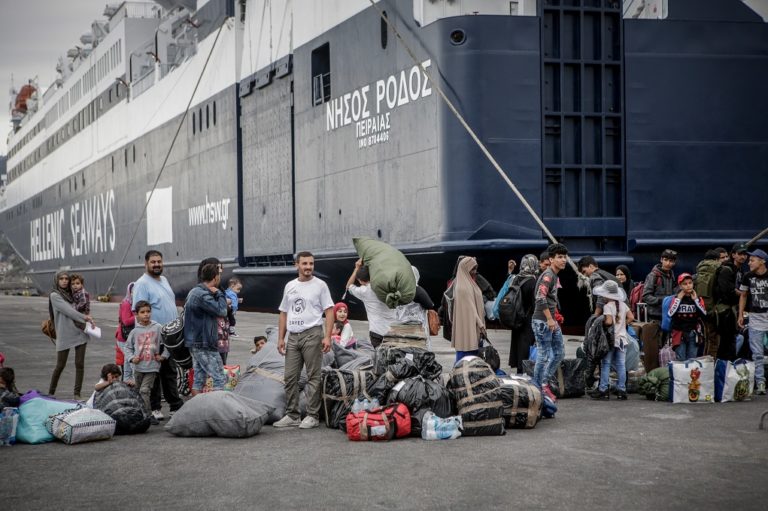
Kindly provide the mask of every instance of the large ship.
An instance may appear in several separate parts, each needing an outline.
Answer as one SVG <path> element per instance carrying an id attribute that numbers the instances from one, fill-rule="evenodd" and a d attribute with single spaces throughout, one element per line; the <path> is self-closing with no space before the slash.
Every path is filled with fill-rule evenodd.
<path id="1" fill-rule="evenodd" d="M 0 228 L 42 290 L 49 288 L 54 271 L 64 266 L 84 273 L 91 293 L 116 295 L 142 272 L 144 252 L 151 247 L 164 253 L 167 273 L 180 299 L 195 282 L 197 264 L 203 257 L 218 256 L 245 284 L 247 306 L 274 311 L 284 283 L 295 275 L 291 256 L 300 249 L 315 252 L 318 270 L 339 298 L 355 257 L 352 237 L 369 236 L 398 246 L 421 271 L 423 284 L 437 299 L 459 254 L 477 255 L 482 273 L 498 284 L 504 279 L 507 259 L 541 251 L 549 241 L 536 217 L 575 254 L 592 254 L 606 266 L 620 262 L 646 272 L 664 247 L 681 251 L 680 266 L 690 268 L 707 248 L 746 241 L 764 228 L 768 135 L 763 116 L 768 110 L 768 27 L 759 2 L 746 0 L 287 0 L 165 0 L 108 5 L 104 14 L 58 64 L 59 79 L 44 91 L 31 82 L 18 92 L 9 142 L 8 182 L 0 198 Z"/>

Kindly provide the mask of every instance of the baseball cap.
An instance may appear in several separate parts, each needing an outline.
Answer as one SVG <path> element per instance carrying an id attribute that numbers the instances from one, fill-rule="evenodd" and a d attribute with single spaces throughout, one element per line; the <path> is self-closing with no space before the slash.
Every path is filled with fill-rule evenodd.
<path id="1" fill-rule="evenodd" d="M 735 243 L 731 249 L 731 253 L 746 253 L 748 250 L 748 245 L 745 243 Z"/>
<path id="2" fill-rule="evenodd" d="M 764 260 L 764 261 L 768 261 L 768 254 L 764 251 L 760 249 L 756 249 L 751 252 L 746 253 L 750 256 L 752 256 L 760 258 Z"/>
<path id="3" fill-rule="evenodd" d="M 678 276 L 677 281 L 678 285 L 682 283 L 684 280 L 689 279 L 693 279 L 692 275 L 689 273 L 683 273 Z"/>

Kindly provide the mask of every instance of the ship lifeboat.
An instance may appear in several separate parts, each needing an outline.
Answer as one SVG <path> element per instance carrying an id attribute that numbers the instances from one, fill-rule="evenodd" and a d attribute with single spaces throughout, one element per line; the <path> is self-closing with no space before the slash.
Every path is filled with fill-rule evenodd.
<path id="1" fill-rule="evenodd" d="M 23 86 L 17 95 L 15 101 L 14 110 L 13 108 L 15 114 L 17 112 L 22 115 L 26 113 L 28 109 L 27 101 L 36 93 L 36 89 L 32 84 L 28 84 Z"/>

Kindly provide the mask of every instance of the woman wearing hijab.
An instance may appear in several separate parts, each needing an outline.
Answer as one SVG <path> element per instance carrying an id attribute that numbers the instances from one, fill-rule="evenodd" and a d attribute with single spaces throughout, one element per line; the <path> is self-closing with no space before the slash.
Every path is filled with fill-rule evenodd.
<path id="1" fill-rule="evenodd" d="M 75 400 L 81 400 L 81 393 L 84 370 L 84 363 L 86 348 L 89 336 L 74 323 L 78 322 L 83 323 L 88 322 L 93 325 L 93 319 L 88 315 L 82 314 L 75 309 L 70 287 L 70 279 L 67 272 L 59 272 L 55 274 L 54 286 L 49 295 L 49 301 L 56 332 L 56 340 L 57 362 L 52 376 L 48 394 L 54 395 L 61 374 L 66 364 L 70 349 L 75 347 L 75 362 L 76 374 L 74 390 L 74 396 Z"/>
<path id="2" fill-rule="evenodd" d="M 485 334 L 485 312 L 482 292 L 475 281 L 478 264 L 474 257 L 463 257 L 459 263 L 454 288 L 453 311 L 452 347 L 456 350 L 456 361 L 468 355 L 477 354 L 481 334 Z"/>
<path id="3" fill-rule="evenodd" d="M 122 368 L 124 364 L 124 354 L 123 350 L 128 334 L 135 326 L 135 317 L 132 310 L 132 294 L 134 282 L 128 284 L 125 296 L 121 302 L 119 308 L 119 323 L 115 334 L 116 340 L 116 344 L 115 348 L 116 354 L 116 358 L 115 363 Z"/>
<path id="4" fill-rule="evenodd" d="M 520 272 L 515 276 L 510 285 L 520 285 L 520 297 L 525 315 L 525 320 L 522 326 L 511 330 L 511 344 L 509 360 L 509 366 L 516 369 L 517 374 L 523 374 L 523 361 L 529 359 L 530 348 L 536 341 L 532 330 L 531 323 L 534 307 L 535 284 L 539 268 L 539 260 L 535 255 L 527 254 L 521 259 Z"/>

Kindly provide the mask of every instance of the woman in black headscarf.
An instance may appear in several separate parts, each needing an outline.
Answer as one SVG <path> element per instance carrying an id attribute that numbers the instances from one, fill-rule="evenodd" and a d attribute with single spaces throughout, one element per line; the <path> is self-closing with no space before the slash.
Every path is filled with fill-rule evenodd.
<path id="1" fill-rule="evenodd" d="M 624 290 L 627 297 L 627 303 L 634 284 L 631 277 L 631 273 L 629 269 L 626 265 L 620 265 L 616 267 L 615 275 L 621 286 Z"/>

